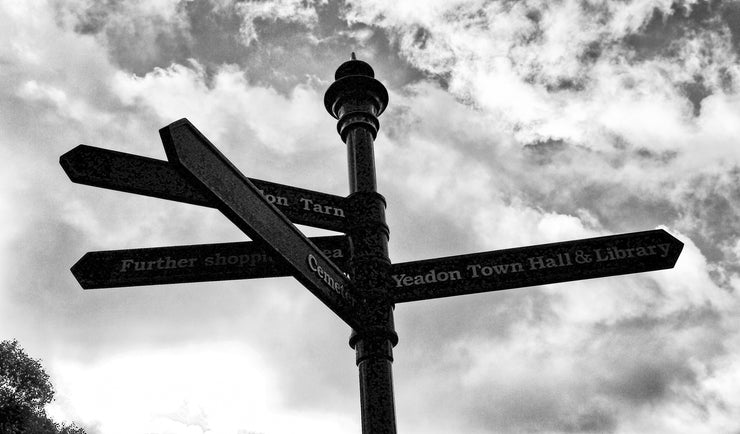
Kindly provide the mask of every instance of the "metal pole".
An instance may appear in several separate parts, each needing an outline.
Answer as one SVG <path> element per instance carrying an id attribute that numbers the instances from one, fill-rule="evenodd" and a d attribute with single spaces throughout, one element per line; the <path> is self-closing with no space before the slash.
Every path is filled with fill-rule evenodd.
<path id="1" fill-rule="evenodd" d="M 348 200 L 348 232 L 352 253 L 350 271 L 355 290 L 367 300 L 368 318 L 367 331 L 360 333 L 353 331 L 349 343 L 356 352 L 356 362 L 359 370 L 362 429 L 362 434 L 396 434 L 396 428 L 392 376 L 393 348 L 398 341 L 393 322 L 393 306 L 387 302 L 387 296 L 390 261 L 388 255 L 389 230 L 385 220 L 385 199 L 377 192 L 374 156 L 374 142 L 379 126 L 378 117 L 388 104 L 388 95 L 384 86 L 374 78 L 374 71 L 367 63 L 356 60 L 353 52 L 351 60 L 341 65 L 336 72 L 335 81 L 326 92 L 324 102 L 328 112 L 338 120 L 337 130 L 347 147 L 348 157 L 350 193 Z"/>

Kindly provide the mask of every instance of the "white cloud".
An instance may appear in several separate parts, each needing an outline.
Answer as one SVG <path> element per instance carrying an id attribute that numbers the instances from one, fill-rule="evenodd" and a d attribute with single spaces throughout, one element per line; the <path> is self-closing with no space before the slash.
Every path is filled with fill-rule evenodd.
<path id="1" fill-rule="evenodd" d="M 92 363 L 69 359 L 55 359 L 49 362 L 49 372 L 56 381 L 57 397 L 49 413 L 62 420 L 77 420 L 78 424 L 89 425 L 106 434 L 145 432 L 168 434 L 222 434 L 252 432 L 281 433 L 312 432 L 342 433 L 357 429 L 356 423 L 338 415 L 324 415 L 320 418 L 298 411 L 293 412 L 284 410 L 277 377 L 281 375 L 255 352 L 234 341 L 187 346 L 119 352 L 101 357 Z"/>
<path id="2" fill-rule="evenodd" d="M 152 110 L 163 120 L 173 121 L 181 117 L 186 117 L 216 138 L 224 136 L 243 137 L 242 142 L 248 143 L 250 138 L 256 139 L 259 145 L 269 147 L 271 151 L 281 154 L 292 153 L 301 147 L 322 145 L 315 138 L 306 144 L 307 135 L 315 136 L 315 125 L 320 124 L 330 124 L 329 118 L 316 107 L 321 98 L 316 90 L 303 86 L 298 86 L 289 97 L 281 95 L 273 89 L 249 85 L 246 75 L 236 67 L 224 66 L 207 82 L 205 70 L 195 60 L 188 66 L 175 64 L 166 69 L 156 69 L 142 77 L 118 72 L 113 87 L 126 104 Z M 329 133 L 319 135 L 336 140 Z"/>
<path id="3" fill-rule="evenodd" d="M 483 6 L 475 2 L 437 4 L 413 14 L 406 6 L 380 1 L 351 3 L 348 20 L 372 23 L 385 28 L 401 40 L 401 50 L 416 66 L 436 74 L 450 74 L 450 91 L 470 100 L 476 105 L 503 119 L 519 141 L 526 142 L 546 138 L 567 139 L 584 146 L 602 149 L 611 145 L 610 136 L 622 136 L 637 146 L 658 150 L 682 148 L 675 137 L 684 137 L 692 132 L 690 105 L 678 92 L 677 85 L 699 74 L 706 77 L 709 84 L 716 86 L 720 69 L 737 77 L 737 58 L 731 47 L 729 33 L 719 24 L 716 31 L 703 31 L 672 42 L 678 51 L 673 58 L 658 57 L 644 61 L 634 60 L 619 40 L 644 25 L 657 8 L 670 15 L 671 1 L 615 2 L 597 2 L 587 5 L 573 1 L 558 3 L 518 2 L 505 8 L 499 4 Z M 557 84 L 561 78 L 586 86 L 583 91 L 548 92 L 544 86 Z M 591 66 L 581 58 L 591 42 L 599 52 L 597 61 Z"/>

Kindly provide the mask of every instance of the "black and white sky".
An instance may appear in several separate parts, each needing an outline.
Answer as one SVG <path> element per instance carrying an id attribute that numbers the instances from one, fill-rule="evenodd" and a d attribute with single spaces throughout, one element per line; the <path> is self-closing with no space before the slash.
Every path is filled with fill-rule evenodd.
<path id="1" fill-rule="evenodd" d="M 399 432 L 407 434 L 486 433 L 740 433 L 740 1 L 595 0 L 454 1 L 324 0 L 233 1 L 229 0 L 3 0 L 0 11 L 0 339 L 17 338 L 30 355 L 42 359 L 56 386 L 57 398 L 48 411 L 59 420 L 76 421 L 92 434 L 229 434 L 360 433 L 359 389 L 348 327 L 296 281 L 286 278 L 83 291 L 68 270 L 86 251 L 236 241 L 247 238 L 216 210 L 73 184 L 59 167 L 59 156 L 81 143 L 165 160 L 157 129 L 186 116 L 248 176 L 340 195 L 348 195 L 346 151 L 322 100 L 338 66 L 352 53 L 371 64 L 391 95 L 376 143 L 379 191 L 387 198 L 391 260 L 398 262 L 659 228 L 667 230 L 686 245 L 673 270 L 403 304 L 396 307 L 395 390 Z M 328 233 L 301 226 L 308 236 Z"/>

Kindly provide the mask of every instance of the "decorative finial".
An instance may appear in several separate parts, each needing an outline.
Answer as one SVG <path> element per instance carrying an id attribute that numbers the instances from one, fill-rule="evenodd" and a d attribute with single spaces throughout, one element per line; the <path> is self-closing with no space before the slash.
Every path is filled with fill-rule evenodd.
<path id="1" fill-rule="evenodd" d="M 344 62 L 337 70 L 335 74 L 335 80 L 338 80 L 343 77 L 353 75 L 362 75 L 370 77 L 374 77 L 374 72 L 371 66 L 367 63 L 363 61 L 357 60 L 355 52 L 351 52 L 351 60 Z"/>
<path id="2" fill-rule="evenodd" d="M 346 61 L 339 66 L 335 73 L 335 80 L 324 95 L 324 103 L 327 110 L 333 117 L 339 119 L 346 114 L 344 110 L 350 110 L 354 104 L 372 104 L 373 119 L 381 114 L 388 104 L 388 93 L 382 83 L 375 79 L 373 69 L 368 63 L 361 60 L 357 60 L 355 52 L 351 52 L 351 60 Z M 373 125 L 373 137 L 377 132 L 378 126 L 376 121 L 367 121 Z M 344 141 L 345 132 L 350 131 L 343 127 L 338 130 Z M 338 125 L 353 124 L 349 121 L 340 121 Z"/>

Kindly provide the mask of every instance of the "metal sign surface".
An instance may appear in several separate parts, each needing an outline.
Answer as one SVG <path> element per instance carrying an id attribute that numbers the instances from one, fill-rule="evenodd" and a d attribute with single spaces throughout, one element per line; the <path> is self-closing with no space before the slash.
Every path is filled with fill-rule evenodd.
<path id="1" fill-rule="evenodd" d="M 672 268 L 676 262 L 683 247 L 682 243 L 664 230 L 647 231 L 532 246 L 395 264 L 391 266 L 392 287 L 389 292 L 389 301 L 396 303 L 429 299 L 524 287 Z"/>
<path id="2" fill-rule="evenodd" d="M 183 283 L 291 276 L 291 269 L 282 262 L 274 260 L 272 252 L 260 243 L 249 242 L 225 243 L 87 252 L 70 270 L 84 289 L 91 289 Z M 349 257 L 348 239 L 344 236 L 331 236 L 309 238 L 329 258 L 341 268 L 346 268 Z"/>
<path id="3" fill-rule="evenodd" d="M 84 145 L 79 145 L 60 157 L 60 163 L 72 182 L 208 207 L 218 207 L 207 196 L 198 189 L 193 187 L 169 162 L 131 154 Z M 276 205 L 292 222 L 335 231 L 343 232 L 345 219 L 344 204 L 345 198 L 338 196 L 251 178 L 250 180 L 272 204 Z"/>
<path id="4" fill-rule="evenodd" d="M 364 324 L 358 319 L 361 303 L 350 291 L 350 279 L 289 221 L 283 214 L 260 193 L 258 188 L 224 156 L 186 119 L 181 119 L 160 130 L 168 160 L 195 183 L 200 185 L 203 192 L 210 195 L 212 200 L 219 203 L 219 210 L 240 229 L 254 240 L 259 240 L 292 269 L 292 275 L 349 325 L 357 330 L 364 330 Z"/>

